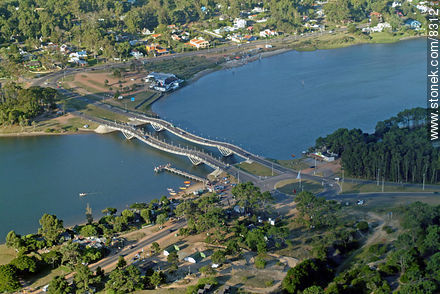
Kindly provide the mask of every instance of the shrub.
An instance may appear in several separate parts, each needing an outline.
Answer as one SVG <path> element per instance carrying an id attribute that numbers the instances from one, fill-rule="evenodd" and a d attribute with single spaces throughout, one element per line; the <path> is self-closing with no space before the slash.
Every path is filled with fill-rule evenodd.
<path id="1" fill-rule="evenodd" d="M 257 256 L 255 259 L 255 267 L 259 269 L 264 269 L 266 265 L 266 260 L 261 256 Z"/>
<path id="2" fill-rule="evenodd" d="M 385 226 L 381 229 L 383 230 L 388 234 L 390 234 L 394 232 L 394 229 L 392 227 L 388 226 Z"/>
<path id="3" fill-rule="evenodd" d="M 369 227 L 367 222 L 366 221 L 362 221 L 357 224 L 357 229 L 361 231 L 368 231 Z"/>

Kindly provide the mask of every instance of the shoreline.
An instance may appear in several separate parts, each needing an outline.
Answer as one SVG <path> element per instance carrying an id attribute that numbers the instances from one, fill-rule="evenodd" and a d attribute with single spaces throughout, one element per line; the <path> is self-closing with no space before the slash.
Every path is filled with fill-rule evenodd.
<path id="1" fill-rule="evenodd" d="M 86 134 L 95 133 L 94 130 L 87 130 L 83 129 L 85 130 L 79 130 L 75 132 L 54 133 L 40 132 L 22 132 L 16 133 L 18 132 L 10 133 L 0 133 L 0 138 L 4 138 L 25 137 L 31 137 L 50 136 L 54 136 L 71 135 L 75 135 Z"/>
<path id="2" fill-rule="evenodd" d="M 388 42 L 380 42 L 362 41 L 335 47 L 325 48 L 317 48 L 313 46 L 301 48 L 295 48 L 295 45 L 289 44 L 282 45 L 278 48 L 275 47 L 274 50 L 265 50 L 261 48 L 264 51 L 243 59 L 226 61 L 213 68 L 209 68 L 198 72 L 191 77 L 183 87 L 177 90 L 180 90 L 187 86 L 194 83 L 205 76 L 218 71 L 240 67 L 259 59 L 271 57 L 292 51 L 306 51 L 329 50 L 345 48 L 353 46 L 371 44 L 391 44 L 414 39 L 422 38 L 426 38 L 426 36 L 419 35 L 417 36 L 408 36 Z M 0 133 L 0 138 L 15 137 L 28 137 L 69 135 L 94 133 L 94 130 L 89 130 L 84 129 L 74 132 L 55 133 L 37 132 L 26 132 Z M 169 93 L 165 93 L 160 99 L 163 99 L 172 95 L 174 92 Z M 152 113 L 156 114 L 152 109 L 153 106 L 158 100 L 149 105 Z M 236 53 L 239 54 L 251 50 L 250 48 Z"/>

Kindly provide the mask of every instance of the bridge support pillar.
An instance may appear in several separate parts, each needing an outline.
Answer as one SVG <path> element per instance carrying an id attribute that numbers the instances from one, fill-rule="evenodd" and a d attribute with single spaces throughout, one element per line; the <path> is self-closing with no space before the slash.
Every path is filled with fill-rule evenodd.
<path id="1" fill-rule="evenodd" d="M 223 147 L 218 147 L 218 149 L 222 155 L 226 157 L 231 155 L 234 153 L 231 150 Z"/>
<path id="2" fill-rule="evenodd" d="M 197 158 L 192 156 L 188 156 L 188 157 L 194 166 L 195 165 L 199 165 L 203 163 L 200 159 Z"/>
<path id="3" fill-rule="evenodd" d="M 164 129 L 163 126 L 160 125 L 156 123 L 152 122 L 151 125 L 156 132 L 159 132 L 163 130 Z"/>
<path id="4" fill-rule="evenodd" d="M 134 138 L 134 136 L 130 134 L 123 131 L 122 132 L 124 136 L 127 140 L 132 140 L 130 139 Z"/>

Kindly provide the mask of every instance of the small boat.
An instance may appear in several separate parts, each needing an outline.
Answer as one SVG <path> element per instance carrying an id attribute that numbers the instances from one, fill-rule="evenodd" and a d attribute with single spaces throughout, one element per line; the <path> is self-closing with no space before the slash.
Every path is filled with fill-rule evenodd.
<path id="1" fill-rule="evenodd" d="M 184 185 L 187 187 L 188 187 L 191 185 L 189 184 Z"/>
<path id="2" fill-rule="evenodd" d="M 186 187 L 180 187 L 181 190 L 186 190 L 188 188 Z"/>
<path id="3" fill-rule="evenodd" d="M 171 188 L 168 188 L 166 189 L 170 192 L 171 192 L 175 191 Z"/>
<path id="4" fill-rule="evenodd" d="M 171 196 L 175 196 L 177 194 L 175 192 L 171 192 L 169 193 Z"/>
<path id="5" fill-rule="evenodd" d="M 184 184 L 190 184 L 192 182 L 190 181 L 185 181 Z"/>
<path id="6" fill-rule="evenodd" d="M 88 194 L 86 193 L 79 193 L 79 196 L 82 197 L 86 196 Z"/>

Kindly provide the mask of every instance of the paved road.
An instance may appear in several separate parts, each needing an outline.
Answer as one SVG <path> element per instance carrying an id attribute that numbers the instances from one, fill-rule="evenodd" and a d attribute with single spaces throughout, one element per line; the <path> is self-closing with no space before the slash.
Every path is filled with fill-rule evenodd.
<path id="1" fill-rule="evenodd" d="M 112 264 L 118 261 L 119 256 L 124 256 L 132 254 L 138 252 L 142 249 L 163 238 L 170 234 L 170 228 L 174 232 L 186 226 L 186 222 L 183 218 L 181 220 L 157 233 L 152 236 L 137 243 L 129 247 L 127 247 L 121 251 L 113 255 L 109 256 L 98 262 L 89 266 L 91 270 L 95 271 L 98 266 L 103 268 Z"/>
<path id="2" fill-rule="evenodd" d="M 236 49 L 240 49 L 241 52 L 259 46 L 267 44 L 282 44 L 309 37 L 331 34 L 333 33 L 329 31 L 309 33 L 301 35 L 289 35 L 284 38 L 274 39 L 268 40 L 264 39 L 244 44 L 234 44 L 230 41 L 229 45 L 219 47 L 181 53 L 170 54 L 152 58 L 142 58 L 135 60 L 131 60 L 124 62 L 111 62 L 93 67 L 79 68 L 68 68 L 54 73 L 48 74 L 40 78 L 34 79 L 32 83 L 33 86 L 41 86 L 50 79 L 58 79 L 70 74 L 78 72 L 83 72 L 106 69 L 126 67 L 133 62 L 137 62 L 143 64 L 153 62 L 181 57 L 187 57 L 201 55 L 225 53 L 226 55 L 230 51 Z M 348 29 L 343 28 L 335 30 L 338 32 L 346 31 Z"/>

